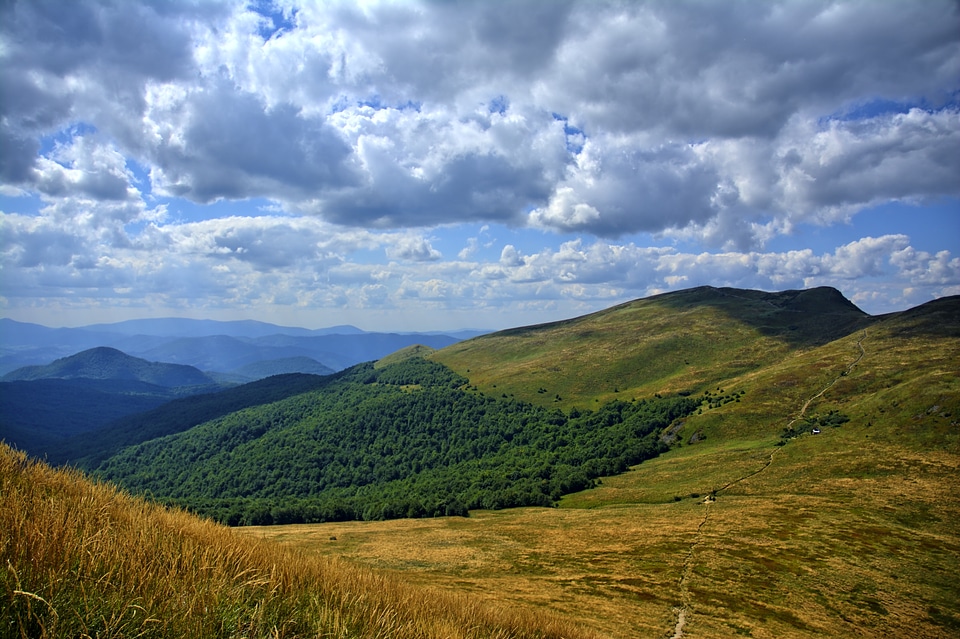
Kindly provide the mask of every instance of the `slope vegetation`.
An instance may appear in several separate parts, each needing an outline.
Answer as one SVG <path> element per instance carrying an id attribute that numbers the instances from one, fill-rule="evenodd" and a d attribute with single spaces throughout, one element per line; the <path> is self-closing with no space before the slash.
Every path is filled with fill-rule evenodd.
<path id="1" fill-rule="evenodd" d="M 203 393 L 168 401 L 153 409 L 127 416 L 110 422 L 95 431 L 76 435 L 46 449 L 45 453 L 50 462 L 56 464 L 70 463 L 82 468 L 94 468 L 107 458 L 127 447 L 188 430 L 197 425 L 249 407 L 264 405 L 313 390 L 322 386 L 324 382 L 321 376 L 301 374 L 286 374 L 274 376 L 217 392 Z"/>
<path id="2" fill-rule="evenodd" d="M 278 529 L 243 529 L 244 534 L 281 539 L 289 544 L 403 572 L 409 580 L 568 615 L 617 638 L 650 637 L 949 637 L 960 633 L 960 608 L 956 578 L 960 565 L 960 503 L 955 486 L 960 464 L 960 297 L 934 301 L 906 312 L 853 322 L 853 331 L 829 341 L 789 346 L 770 362 L 727 376 L 714 373 L 699 413 L 688 416 L 674 433 L 677 444 L 668 452 L 588 490 L 564 497 L 556 510 L 529 509 L 472 513 L 471 519 L 388 523 L 343 523 Z M 539 358 L 550 356 L 543 334 L 562 338 L 569 325 L 551 325 L 516 335 L 486 337 L 487 343 L 520 356 L 525 350 L 519 336 Z M 461 366 L 483 372 L 484 349 L 475 349 L 476 359 Z M 490 376 L 499 391 L 525 388 L 520 376 L 512 388 Z M 435 357 L 451 362 L 453 353 L 440 350 Z M 572 322 L 575 330 L 601 317 Z M 458 355 L 473 342 L 450 348 Z M 593 401 L 587 390 L 577 401 Z M 715 361 L 727 367 L 722 352 Z M 322 541 L 335 534 L 337 544 Z"/>
<path id="3" fill-rule="evenodd" d="M 592 404 L 623 396 L 648 396 L 658 392 L 708 389 L 723 381 L 776 362 L 792 352 L 813 348 L 844 336 L 873 321 L 834 289 L 826 288 L 778 293 L 702 287 L 645 298 L 572 320 L 503 331 L 455 344 L 437 352 L 432 359 L 448 366 L 485 391 L 505 392 L 523 400 L 567 408 L 574 406 L 593 408 Z"/>
<path id="4" fill-rule="evenodd" d="M 408 587 L 395 577 L 236 536 L 229 529 L 129 497 L 106 485 L 94 485 L 75 472 L 56 471 L 0 444 L 0 595 L 0 634 L 5 637 L 190 637 L 196 639 L 234 637 L 261 638 L 324 637 L 402 639 L 471 639 L 488 638 L 587 639 L 593 635 L 545 615 L 518 614 L 502 607 L 485 606 L 466 597 Z"/>
<path id="5" fill-rule="evenodd" d="M 386 366 L 361 365 L 321 379 L 313 391 L 224 415 L 181 433 L 131 446 L 104 460 L 95 472 L 136 492 L 148 493 L 232 524 L 260 524 L 467 514 L 467 509 L 551 505 L 563 495 L 588 487 L 599 477 L 620 472 L 667 449 L 658 434 L 675 420 L 696 410 L 700 402 L 683 397 L 611 402 L 593 413 L 562 412 L 476 392 L 447 367 L 425 360 L 413 349 Z"/>

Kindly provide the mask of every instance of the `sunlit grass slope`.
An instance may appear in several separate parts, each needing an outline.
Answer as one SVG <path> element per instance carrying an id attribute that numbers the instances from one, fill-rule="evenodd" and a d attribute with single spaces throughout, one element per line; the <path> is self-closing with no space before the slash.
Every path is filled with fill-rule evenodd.
<path id="1" fill-rule="evenodd" d="M 438 351 L 429 357 L 467 377 L 484 392 L 511 395 L 525 401 L 563 408 L 575 406 L 589 409 L 610 399 L 650 396 L 657 392 L 702 391 L 723 381 L 776 362 L 792 352 L 808 349 L 846 335 L 871 320 L 832 288 L 766 293 L 757 291 L 701 287 L 638 300 L 575 319 L 503 331 L 465 341 Z"/>
<path id="2" fill-rule="evenodd" d="M 743 331 L 756 330 L 778 356 L 739 372 L 718 355 L 721 372 L 707 374 L 710 391 L 740 398 L 687 418 L 679 433 L 680 446 L 592 489 L 565 497 L 557 508 L 472 513 L 469 519 L 349 523 L 247 530 L 246 534 L 271 537 L 301 548 L 403 573 L 406 579 L 536 610 L 550 610 L 619 638 L 675 636 L 683 610 L 681 636 L 700 639 L 842 637 L 960 637 L 960 492 L 960 297 L 934 301 L 909 312 L 851 323 L 835 338 L 820 343 L 763 336 L 759 324 L 739 323 Z M 576 343 L 577 321 L 486 341 L 504 357 L 509 383 L 497 376 L 492 356 L 479 340 L 436 353 L 441 362 L 453 361 L 474 382 L 517 393 L 538 383 L 524 381 L 523 367 L 533 361 L 565 362 L 551 351 Z M 835 411 L 850 421 L 784 440 L 784 431 Z M 635 380 L 648 379 L 646 389 L 691 383 L 692 378 L 658 377 L 638 360 Z M 661 307 L 630 309 L 620 311 L 660 316 L 665 326 L 672 326 Z M 590 358 L 570 350 L 580 367 Z M 714 319 L 730 322 L 729 312 Z"/>
<path id="3" fill-rule="evenodd" d="M 53 470 L 0 443 L 0 637 L 160 637 L 201 639 L 209 637 L 467 638 L 494 637 L 588 637 L 592 635 L 550 617 L 486 606 L 468 597 L 405 585 L 397 578 L 279 546 L 240 537 L 227 528 L 133 498 L 109 486 L 92 484 L 77 472 Z"/>

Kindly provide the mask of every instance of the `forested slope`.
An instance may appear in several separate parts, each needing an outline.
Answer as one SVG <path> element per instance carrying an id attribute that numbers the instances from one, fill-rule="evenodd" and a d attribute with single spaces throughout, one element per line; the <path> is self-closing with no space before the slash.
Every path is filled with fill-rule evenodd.
<path id="1" fill-rule="evenodd" d="M 476 392 L 466 380 L 441 365 L 415 357 L 379 368 L 364 363 L 329 378 L 321 389 L 226 415 L 183 432 L 125 449 L 99 466 L 96 473 L 133 491 L 178 504 L 234 525 L 467 514 L 468 509 L 552 504 L 564 494 L 588 488 L 597 477 L 618 473 L 666 449 L 658 434 L 673 421 L 698 409 L 700 401 L 687 397 L 657 398 L 611 402 L 592 412 L 548 410 L 504 396 L 496 397 Z"/>
<path id="2" fill-rule="evenodd" d="M 111 422 L 96 431 L 71 437 L 58 444 L 51 444 L 45 453 L 51 463 L 60 464 L 69 463 L 84 468 L 95 468 L 100 462 L 127 447 L 160 437 L 182 432 L 202 423 L 245 408 L 270 403 L 322 387 L 327 381 L 323 376 L 293 373 L 266 378 L 224 390 L 179 398 L 147 411 L 129 415 Z"/>

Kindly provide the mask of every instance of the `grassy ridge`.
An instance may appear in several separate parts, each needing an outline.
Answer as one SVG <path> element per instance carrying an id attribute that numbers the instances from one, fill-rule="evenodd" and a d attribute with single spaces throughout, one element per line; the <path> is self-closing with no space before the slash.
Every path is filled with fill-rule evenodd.
<path id="1" fill-rule="evenodd" d="M 743 391 L 740 399 L 687 418 L 679 434 L 682 445 L 594 488 L 562 498 L 559 509 L 471 513 L 470 519 L 348 523 L 241 531 L 377 567 L 401 571 L 412 581 L 478 594 L 495 600 L 568 615 L 616 638 L 673 636 L 680 608 L 685 610 L 683 636 L 701 639 L 843 637 L 950 637 L 960 635 L 960 529 L 960 499 L 955 488 L 960 465 L 960 297 L 935 301 L 911 311 L 855 325 L 853 332 L 825 344 L 785 345 L 776 359 L 754 369 L 710 382 L 727 396 Z M 535 352 L 544 333 L 558 336 L 583 328 L 576 321 L 489 340 L 490 346 L 521 357 L 525 338 Z M 779 443 L 786 427 L 835 410 L 850 421 Z M 478 348 L 462 365 L 487 375 L 483 349 Z M 515 389 L 535 388 L 544 381 L 527 382 L 518 374 Z M 510 388 L 490 372 L 498 391 Z M 523 366 L 550 352 L 546 346 Z"/>
<path id="2" fill-rule="evenodd" d="M 107 485 L 93 485 L 76 472 L 54 470 L 0 444 L 0 581 L 0 637 L 211 637 L 472 638 L 488 637 L 585 638 L 593 636 L 570 624 L 540 614 L 518 614 L 502 607 L 485 606 L 465 597 L 407 586 L 395 577 L 240 537 L 228 529 L 181 512 L 169 511 L 128 496 Z"/>
<path id="3" fill-rule="evenodd" d="M 944 299 L 892 317 L 865 318 L 824 291 L 786 295 L 693 289 L 698 305 L 665 296 L 557 325 L 511 331 L 431 354 L 495 395 L 510 394 L 546 405 L 590 406 L 597 399 L 690 389 L 694 397 L 724 397 L 714 408 L 689 416 L 677 434 L 682 445 L 595 488 L 563 498 L 560 508 L 473 512 L 469 517 L 228 530 L 137 501 L 68 473 L 56 473 L 5 450 L 0 457 L 0 531 L 4 566 L 3 632 L 15 636 L 109 634 L 131 636 L 323 636 L 361 637 L 586 636 L 568 624 L 581 623 L 614 638 L 671 637 L 683 610 L 683 637 L 726 639 L 730 637 L 947 637 L 960 635 L 960 530 L 960 499 L 955 491 L 960 459 L 960 298 Z M 785 429 L 834 411 L 850 421 L 783 441 Z M 431 587 L 419 591 L 370 568 L 400 572 L 405 582 Z M 287 542 L 281 546 L 239 540 L 245 535 Z M 818 310 L 804 323 L 798 308 Z M 552 397 L 566 383 L 562 402 Z"/>
<path id="4" fill-rule="evenodd" d="M 521 400 L 564 408 L 589 408 L 618 397 L 649 396 L 658 392 L 701 391 L 778 361 L 793 352 L 809 349 L 843 336 L 870 322 L 869 318 L 832 289 L 771 294 L 754 291 L 703 287 L 638 300 L 572 320 L 503 331 L 452 345 L 429 356 L 468 378 L 485 392 L 507 393 Z"/>

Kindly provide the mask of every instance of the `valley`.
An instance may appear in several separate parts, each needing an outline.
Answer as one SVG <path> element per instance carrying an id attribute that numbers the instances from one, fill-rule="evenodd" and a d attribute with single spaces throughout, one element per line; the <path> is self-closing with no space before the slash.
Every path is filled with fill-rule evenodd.
<path id="1" fill-rule="evenodd" d="M 299 376 L 300 389 L 284 396 L 282 377 L 256 391 L 239 386 L 234 400 L 248 408 L 209 407 L 210 420 L 157 439 L 141 439 L 97 460 L 88 470 L 174 503 L 199 504 L 192 496 L 219 486 L 215 468 L 242 469 L 239 460 L 259 460 L 238 476 L 260 479 L 267 492 L 228 494 L 237 506 L 256 496 L 265 513 L 280 513 L 275 504 L 322 503 L 309 492 L 277 492 L 295 486 L 322 486 L 323 462 L 310 469 L 330 440 L 358 450 L 371 445 L 392 469 L 407 468 L 416 472 L 378 484 L 360 478 L 387 472 L 371 458 L 340 459 L 339 482 L 354 468 L 354 487 L 338 487 L 340 497 L 382 495 L 350 516 L 333 518 L 316 509 L 317 523 L 238 527 L 229 534 L 240 543 L 261 543 L 321 562 L 340 562 L 449 597 L 465 597 L 489 607 L 615 639 L 641 637 L 945 637 L 960 633 L 960 594 L 955 577 L 960 568 L 960 499 L 955 490 L 960 460 L 960 298 L 946 298 L 891 316 L 869 317 L 830 289 L 770 293 L 704 288 L 640 300 L 575 320 L 484 335 L 437 350 L 417 346 L 331 377 Z M 444 517 L 435 507 L 454 496 L 470 509 L 469 516 Z M 630 437 L 651 454 L 637 459 L 623 456 Z M 471 411 L 476 416 L 449 432 L 453 416 Z M 671 406 L 682 409 L 659 422 L 648 418 Z M 593 487 L 581 491 L 569 478 L 582 476 Z M 474 439 L 475 462 L 463 457 Z M 155 420 L 183 419 L 160 411 Z M 201 400 L 186 397 L 178 411 Z M 625 470 L 612 475 L 605 464 Z"/>
<path id="2" fill-rule="evenodd" d="M 890 338 L 925 331 L 908 322 L 855 333 L 826 347 L 801 352 L 769 368 L 726 380 L 726 387 L 749 389 L 743 400 L 686 420 L 684 435 L 703 430 L 706 439 L 674 449 L 594 488 L 562 498 L 558 508 L 472 513 L 469 520 L 417 520 L 238 529 L 239 534 L 268 538 L 326 556 L 335 556 L 398 573 L 411 581 L 569 617 L 612 637 L 674 637 L 949 636 L 960 630 L 955 574 L 960 567 L 960 502 L 953 488 L 960 466 L 957 328 L 926 326 L 930 341 L 907 349 Z M 854 417 L 849 423 L 782 441 L 776 435 L 812 414 L 842 407 Z M 896 365 L 906 388 L 883 376 Z M 889 422 L 886 416 L 891 408 L 906 422 Z M 908 431 L 923 432 L 923 442 L 911 437 Z"/>

